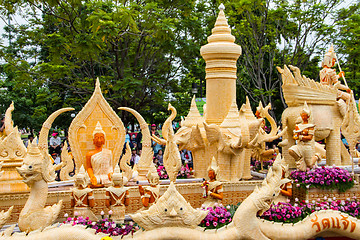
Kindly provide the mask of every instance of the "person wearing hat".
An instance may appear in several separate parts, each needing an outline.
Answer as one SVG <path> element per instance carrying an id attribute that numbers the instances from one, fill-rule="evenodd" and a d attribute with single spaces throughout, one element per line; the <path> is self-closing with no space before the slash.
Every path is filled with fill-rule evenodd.
<path id="1" fill-rule="evenodd" d="M 53 131 L 52 136 L 50 139 L 50 147 L 49 152 L 50 154 L 57 153 L 59 155 L 60 155 L 61 149 L 60 147 L 61 143 L 61 139 L 62 138 L 58 137 L 58 133 Z"/>
<path id="2" fill-rule="evenodd" d="M 151 135 L 154 135 L 156 132 L 156 128 L 157 128 L 156 124 L 151 124 L 151 132 L 150 130 Z"/>

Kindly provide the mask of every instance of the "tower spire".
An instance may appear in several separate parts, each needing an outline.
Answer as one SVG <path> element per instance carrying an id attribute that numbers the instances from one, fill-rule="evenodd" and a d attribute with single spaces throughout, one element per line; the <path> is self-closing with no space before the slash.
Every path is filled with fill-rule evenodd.
<path id="1" fill-rule="evenodd" d="M 231 30 L 229 26 L 224 12 L 225 6 L 221 3 L 218 10 L 220 10 L 214 27 L 212 30 L 212 34 L 208 37 L 208 44 L 202 46 L 200 52 L 206 63 L 206 90 L 207 106 L 206 123 L 214 123 L 220 125 L 228 113 L 232 103 L 236 98 L 236 75 L 237 69 L 236 64 L 237 60 L 241 54 L 241 47 L 235 43 L 235 37 L 231 34 Z"/>

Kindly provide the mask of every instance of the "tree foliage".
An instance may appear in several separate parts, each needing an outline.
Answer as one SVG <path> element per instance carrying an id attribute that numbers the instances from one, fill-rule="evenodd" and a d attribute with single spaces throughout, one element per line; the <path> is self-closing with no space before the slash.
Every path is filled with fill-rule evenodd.
<path id="1" fill-rule="evenodd" d="M 74 0 L 57 1 L 49 0 L 34 1 L 30 0 L 0 1 L 0 17 L 6 25 L 10 17 L 10 24 L 6 26 L 0 49 L 1 64 L 0 109 L 3 113 L 12 100 L 15 101 L 16 111 L 13 115 L 18 126 L 38 129 L 47 115 L 59 108 L 73 106 L 78 112 L 90 97 L 94 87 L 95 79 L 99 76 L 104 96 L 114 109 L 123 106 L 134 108 L 142 114 L 148 122 L 162 123 L 167 115 L 167 103 L 171 102 L 178 110 L 178 116 L 185 116 L 190 104 L 192 82 L 203 86 L 203 95 L 205 95 L 205 63 L 199 53 L 200 47 L 206 43 L 215 22 L 220 1 L 190 0 L 124 0 L 120 1 Z M 312 0 L 304 1 L 272 0 L 229 0 L 224 2 L 230 26 L 238 44 L 242 46 L 243 53 L 238 62 L 238 103 L 245 102 L 245 95 L 249 95 L 254 105 L 260 100 L 265 104 L 271 102 L 278 118 L 285 105 L 281 95 L 281 81 L 275 67 L 289 64 L 298 66 L 306 76 L 318 79 L 319 63 L 325 49 L 336 40 L 344 57 L 344 67 L 353 84 L 358 77 L 358 61 L 359 17 L 358 4 L 346 9 L 335 11 L 343 0 Z M 120 116 L 125 123 L 136 121 L 126 111 L 119 111 Z M 57 124 L 67 126 L 71 120 L 68 116 L 61 116 Z M 19 25 L 14 18 L 20 14 L 25 23 Z"/>

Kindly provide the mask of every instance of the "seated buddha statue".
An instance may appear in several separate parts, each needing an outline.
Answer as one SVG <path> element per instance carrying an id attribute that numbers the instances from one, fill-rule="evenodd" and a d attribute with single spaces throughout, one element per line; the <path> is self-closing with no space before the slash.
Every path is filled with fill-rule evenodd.
<path id="1" fill-rule="evenodd" d="M 86 169 L 91 181 L 91 187 L 102 187 L 107 186 L 111 184 L 111 176 L 113 172 L 112 163 L 112 151 L 108 149 L 102 148 L 105 143 L 105 139 L 106 135 L 102 128 L 100 122 L 97 122 L 96 128 L 93 133 L 93 143 L 96 149 L 89 151 L 86 155 Z"/>

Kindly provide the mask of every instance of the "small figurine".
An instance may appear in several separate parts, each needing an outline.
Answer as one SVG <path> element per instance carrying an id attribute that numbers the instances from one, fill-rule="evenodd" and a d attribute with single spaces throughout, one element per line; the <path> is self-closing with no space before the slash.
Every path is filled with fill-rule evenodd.
<path id="1" fill-rule="evenodd" d="M 314 147 L 314 141 L 313 139 L 314 135 L 314 131 L 315 125 L 310 123 L 309 124 L 310 113 L 310 109 L 305 101 L 304 107 L 300 115 L 303 122 L 296 124 L 293 137 L 297 141 L 297 145 L 293 145 L 293 146 L 289 148 L 289 153 L 295 160 L 297 169 L 301 171 L 306 171 L 307 168 L 311 168 L 315 165 L 316 161 L 321 161 L 321 157 L 315 154 Z"/>
<path id="2" fill-rule="evenodd" d="M 94 197 L 91 189 L 87 187 L 86 173 L 84 168 L 83 165 L 82 165 L 77 175 L 76 175 L 74 183 L 75 183 L 75 188 L 72 189 L 71 202 L 71 207 L 74 207 L 74 215 L 76 211 L 78 215 L 84 217 L 84 218 L 88 216 L 91 221 L 95 221 L 99 220 L 97 218 L 91 210 L 90 208 L 94 207 Z"/>
<path id="3" fill-rule="evenodd" d="M 291 196 L 292 198 L 292 183 L 290 179 L 288 177 L 289 174 L 288 165 L 281 165 L 282 171 L 282 176 L 280 188 L 281 188 L 279 195 L 275 198 L 273 202 L 276 204 L 277 204 L 280 202 L 286 203 Z"/>
<path id="4" fill-rule="evenodd" d="M 125 209 L 129 204 L 129 192 L 127 187 L 124 187 L 124 181 L 127 182 L 127 180 L 125 176 L 124 178 L 121 172 L 120 174 L 120 170 L 119 165 L 116 165 L 114 172 L 112 176 L 112 186 L 106 188 L 106 201 L 105 203 L 108 208 L 112 211 L 111 218 L 114 221 L 118 223 L 124 223 L 125 215 Z"/>
<path id="5" fill-rule="evenodd" d="M 112 167 L 112 151 L 108 149 L 102 148 L 105 143 L 105 139 L 106 135 L 102 128 L 100 122 L 97 122 L 96 128 L 93 133 L 93 143 L 95 146 L 95 150 L 89 151 L 86 155 L 86 169 L 91 181 L 91 187 L 102 187 L 110 185 L 111 181 L 110 181 L 113 170 Z"/>
<path id="6" fill-rule="evenodd" d="M 216 159 L 213 157 L 211 164 L 208 169 L 208 176 L 210 180 L 209 181 L 204 181 L 202 185 L 204 189 L 203 197 L 208 199 L 204 202 L 204 204 L 205 208 L 212 207 L 223 199 L 223 189 L 222 184 L 221 182 L 216 180 L 216 179 L 219 169 L 216 162 Z"/>
<path id="7" fill-rule="evenodd" d="M 333 46 L 332 44 L 328 52 L 326 53 L 322 62 L 322 66 L 323 68 L 320 72 L 320 82 L 325 85 L 334 86 L 338 88 L 338 92 L 337 99 L 341 99 L 345 101 L 348 105 L 348 103 L 350 99 L 350 95 L 351 89 L 347 86 L 340 84 L 339 78 L 344 77 L 344 72 L 342 71 L 337 75 L 335 69 L 332 69 L 336 62 L 337 61 L 335 52 L 334 51 Z M 339 91 L 341 90 L 345 90 L 347 92 Z"/>
<path id="8" fill-rule="evenodd" d="M 141 199 L 143 206 L 142 210 L 148 209 L 152 204 L 156 203 L 157 200 L 160 196 L 159 192 L 160 188 L 159 184 L 160 180 L 160 178 L 158 174 L 154 164 L 152 163 L 150 168 L 146 176 L 150 185 L 151 186 L 144 186 L 139 185 L 139 190 L 141 197 Z"/>

